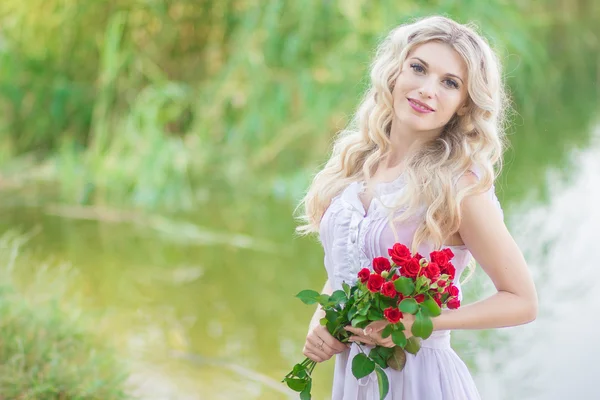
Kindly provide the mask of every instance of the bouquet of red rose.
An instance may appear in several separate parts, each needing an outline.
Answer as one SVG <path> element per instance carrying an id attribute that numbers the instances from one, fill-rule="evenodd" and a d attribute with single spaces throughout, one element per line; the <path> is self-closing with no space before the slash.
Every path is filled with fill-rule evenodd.
<path id="1" fill-rule="evenodd" d="M 388 324 L 380 334 L 385 338 L 391 336 L 395 347 L 375 346 L 367 355 L 359 345 L 361 352 L 352 359 L 352 371 L 354 376 L 359 379 L 375 371 L 378 381 L 381 400 L 385 398 L 389 390 L 389 382 L 383 368 L 403 369 L 406 362 L 406 351 L 414 355 L 419 351 L 421 339 L 427 339 L 433 331 L 432 317 L 440 316 L 442 307 L 453 309 L 460 307 L 459 290 L 453 283 L 455 276 L 455 268 L 450 261 L 454 255 L 450 248 L 431 252 L 429 261 L 417 252 L 414 256 L 404 244 L 396 243 L 388 252 L 391 260 L 385 257 L 378 257 L 372 260 L 373 272 L 366 267 L 359 271 L 357 285 L 351 286 L 344 282 L 341 290 L 334 291 L 331 296 L 310 290 L 302 291 L 296 296 L 306 304 L 320 303 L 326 315 L 320 321 L 339 342 L 347 343 L 352 334 L 343 328 L 348 325 L 363 329 L 373 321 L 387 320 Z M 283 380 L 292 389 L 299 392 L 302 400 L 311 399 L 312 373 L 317 363 L 307 358 L 302 363 L 296 364 L 291 372 L 287 374 Z M 415 316 L 411 330 L 412 336 L 408 339 L 404 332 L 405 328 L 402 323 L 403 313 L 409 313 Z"/>

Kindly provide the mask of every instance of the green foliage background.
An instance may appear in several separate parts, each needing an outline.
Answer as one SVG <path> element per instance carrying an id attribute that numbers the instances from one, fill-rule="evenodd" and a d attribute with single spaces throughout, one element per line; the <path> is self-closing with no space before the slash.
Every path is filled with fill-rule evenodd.
<path id="1" fill-rule="evenodd" d="M 506 66 L 506 75 L 518 113 L 516 122 L 533 120 L 546 109 L 572 114 L 562 95 L 575 87 L 589 93 L 589 81 L 598 77 L 598 39 L 595 31 L 600 13 L 598 2 L 557 0 L 520 2 L 455 0 L 423 1 L 295 1 L 199 0 L 147 1 L 5 0 L 0 6 L 0 103 L 0 153 L 5 179 L 47 179 L 60 182 L 61 197 L 68 202 L 107 204 L 178 210 L 192 209 L 207 195 L 201 189 L 209 186 L 232 187 L 241 192 L 259 184 L 261 193 L 273 193 L 278 178 L 290 184 L 299 173 L 300 186 L 284 189 L 295 199 L 317 164 L 324 161 L 332 135 L 346 123 L 367 83 L 365 78 L 374 47 L 389 29 L 414 17 L 436 13 L 450 16 L 461 22 L 475 21 L 500 52 Z M 548 140 L 553 133 L 523 136 L 515 141 Z"/>

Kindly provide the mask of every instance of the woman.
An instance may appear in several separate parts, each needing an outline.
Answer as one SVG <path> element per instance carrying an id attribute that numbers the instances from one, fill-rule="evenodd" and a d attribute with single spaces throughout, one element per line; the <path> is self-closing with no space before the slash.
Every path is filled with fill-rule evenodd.
<path id="1" fill-rule="evenodd" d="M 502 211 L 495 195 L 494 184 L 504 145 L 503 126 L 506 104 L 498 58 L 484 39 L 470 26 L 461 25 L 445 17 L 433 16 L 394 29 L 379 47 L 371 71 L 371 85 L 349 129 L 340 134 L 334 145 L 331 158 L 317 175 L 301 204 L 305 205 L 304 225 L 297 228 L 299 233 L 318 232 L 325 251 L 324 260 L 328 278 L 323 291 L 328 293 L 341 288 L 342 282 L 355 284 L 359 269 L 370 268 L 373 257 L 388 256 L 387 249 L 397 242 L 408 245 L 412 251 L 427 255 L 434 250 L 450 248 L 454 254 L 453 264 L 459 277 L 474 257 L 495 285 L 498 292 L 484 300 L 447 311 L 434 319 L 434 331 L 416 355 L 408 354 L 405 368 L 401 371 L 386 369 L 390 383 L 388 399 L 401 400 L 480 399 L 469 370 L 450 346 L 450 330 L 455 329 L 487 329 L 519 325 L 533 321 L 537 313 L 537 294 L 524 257 L 504 224 Z M 351 360 L 360 351 L 357 342 L 370 351 L 376 344 L 392 347 L 391 337 L 382 338 L 381 333 L 388 321 L 377 321 L 362 329 L 346 327 L 353 334 L 351 346 L 339 342 L 318 322 L 325 315 L 319 307 L 311 321 L 303 353 L 314 361 L 322 362 L 336 354 L 332 399 L 379 399 L 376 374 L 357 380 L 351 373 Z M 402 322 L 409 333 L 413 320 L 411 314 L 405 314 Z"/>

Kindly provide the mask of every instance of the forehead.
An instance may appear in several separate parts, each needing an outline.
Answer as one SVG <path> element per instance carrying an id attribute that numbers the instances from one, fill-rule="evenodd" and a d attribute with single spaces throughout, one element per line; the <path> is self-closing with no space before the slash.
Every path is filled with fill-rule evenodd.
<path id="1" fill-rule="evenodd" d="M 441 42 L 431 41 L 416 46 L 408 52 L 407 60 L 413 57 L 420 58 L 428 64 L 430 69 L 438 70 L 441 73 L 449 73 L 457 75 L 462 78 L 466 77 L 467 69 L 466 64 L 460 54 L 449 45 Z"/>

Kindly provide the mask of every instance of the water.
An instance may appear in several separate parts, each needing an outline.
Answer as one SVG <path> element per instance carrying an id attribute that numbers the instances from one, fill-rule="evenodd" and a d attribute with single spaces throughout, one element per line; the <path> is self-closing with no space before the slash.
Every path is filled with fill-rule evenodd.
<path id="1" fill-rule="evenodd" d="M 41 260 L 69 261 L 79 272 L 78 285 L 85 294 L 85 308 L 91 313 L 105 314 L 109 322 L 97 329 L 120 346 L 124 355 L 134 360 L 135 373 L 132 379 L 146 398 L 201 399 L 283 399 L 290 393 L 278 382 L 293 364 L 302 359 L 301 350 L 312 310 L 292 296 L 304 288 L 321 289 L 325 276 L 320 245 L 311 239 L 294 239 L 290 207 L 273 202 L 261 205 L 271 214 L 265 219 L 275 226 L 247 221 L 240 235 L 215 234 L 227 218 L 226 213 L 203 214 L 203 219 L 211 229 L 184 220 L 100 213 L 93 216 L 89 210 L 55 206 L 12 206 L 1 209 L 4 228 L 41 229 L 25 248 L 35 258 Z M 525 326 L 492 331 L 454 332 L 454 346 L 473 371 L 484 399 L 557 399 L 573 393 L 584 395 L 592 393 L 595 361 L 600 352 L 600 345 L 595 341 L 600 295 L 594 290 L 600 220 L 600 134 L 597 128 L 588 147 L 567 153 L 570 167 L 547 169 L 545 178 L 549 201 L 540 202 L 532 191 L 520 201 L 506 204 L 507 224 L 525 254 L 538 288 L 541 309 L 537 321 Z M 333 362 L 319 365 L 313 393 L 316 399 L 328 399 Z M 471 297 L 491 293 L 494 289 L 479 270 L 478 277 L 467 286 Z M 264 218 L 259 208 L 257 219 Z"/>
<path id="2" fill-rule="evenodd" d="M 600 322 L 597 316 L 600 309 L 600 292 L 595 288 L 597 284 L 599 229 L 600 223 L 600 125 L 593 135 L 594 141 L 587 150 L 570 153 L 575 165 L 564 174 L 552 170 L 546 175 L 551 199 L 547 204 L 530 207 L 526 201 L 511 214 L 509 223 L 514 236 L 525 254 L 537 285 L 540 307 L 538 319 L 531 324 L 506 330 L 508 340 L 494 355 L 497 365 L 486 379 L 492 382 L 490 389 L 484 391 L 484 399 L 504 399 L 519 398 L 536 399 L 593 398 L 596 392 L 597 360 L 600 355 L 600 342 L 596 341 Z M 501 380 L 494 377 L 497 373 Z"/>

